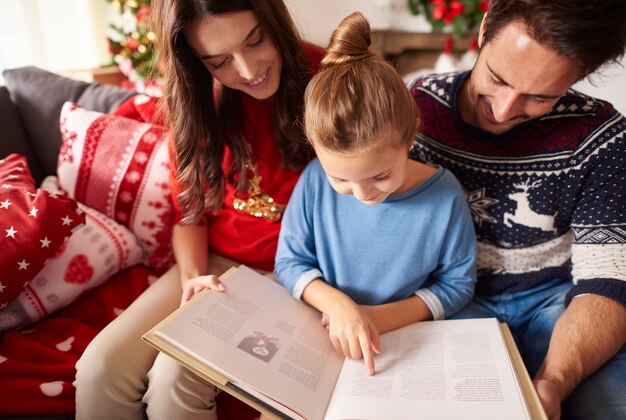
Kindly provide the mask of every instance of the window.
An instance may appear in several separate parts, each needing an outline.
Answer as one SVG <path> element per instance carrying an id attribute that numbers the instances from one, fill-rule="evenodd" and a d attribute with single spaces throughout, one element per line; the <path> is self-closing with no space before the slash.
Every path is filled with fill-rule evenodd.
<path id="1" fill-rule="evenodd" d="M 105 0 L 0 0 L 0 70 L 28 65 L 32 65 L 58 72 L 73 69 L 87 69 L 100 66 L 110 62 L 106 41 L 107 12 L 108 6 Z"/>

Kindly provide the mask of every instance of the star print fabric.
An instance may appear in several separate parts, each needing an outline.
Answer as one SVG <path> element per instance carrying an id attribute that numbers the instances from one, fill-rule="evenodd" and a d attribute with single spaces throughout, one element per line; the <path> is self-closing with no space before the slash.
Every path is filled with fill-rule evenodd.
<path id="1" fill-rule="evenodd" d="M 114 274 L 128 267 L 139 263 L 142 258 L 142 250 L 135 235 L 123 226 L 89 207 L 79 204 L 86 217 L 85 226 L 64 243 L 47 265 L 35 275 L 33 279 L 11 303 L 0 311 L 0 333 L 12 329 L 19 329 L 56 312 L 69 304 L 82 294 L 102 284 Z"/>
<path id="2" fill-rule="evenodd" d="M 17 154 L 11 154 L 0 161 L 0 310 L 5 307 L 18 296 L 63 244 L 75 231 L 85 224 L 85 216 L 78 208 L 75 201 L 35 187 L 34 181 L 28 168 L 26 158 Z"/>

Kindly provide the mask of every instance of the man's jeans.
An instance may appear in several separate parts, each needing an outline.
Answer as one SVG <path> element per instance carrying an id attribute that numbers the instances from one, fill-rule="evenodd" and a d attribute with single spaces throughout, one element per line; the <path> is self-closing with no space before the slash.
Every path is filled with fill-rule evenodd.
<path id="1" fill-rule="evenodd" d="M 531 377 L 535 375 L 547 351 L 552 331 L 557 320 L 565 309 L 563 302 L 567 292 L 571 287 L 571 282 L 556 279 L 531 289 L 520 292 L 504 293 L 492 296 L 476 296 L 472 302 L 450 318 L 454 319 L 495 317 L 509 325 Z M 597 419 L 608 420 L 617 419 L 626 420 L 626 345 L 613 359 L 608 362 L 592 376 L 578 386 L 562 406 L 562 420 L 580 419 L 581 420 Z"/>

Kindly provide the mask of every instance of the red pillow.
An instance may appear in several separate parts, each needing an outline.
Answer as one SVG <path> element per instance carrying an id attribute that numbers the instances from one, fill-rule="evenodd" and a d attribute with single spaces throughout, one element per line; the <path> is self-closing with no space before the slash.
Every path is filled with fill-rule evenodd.
<path id="1" fill-rule="evenodd" d="M 146 122 L 159 125 L 164 125 L 164 121 L 161 114 L 158 112 L 160 98 L 141 94 L 137 95 L 134 95 L 116 109 L 112 114 L 132 119 L 141 122 Z"/>
<path id="2" fill-rule="evenodd" d="M 0 310 L 17 297 L 20 293 L 41 270 L 47 262 L 57 251 L 68 237 L 85 223 L 85 215 L 77 206 L 75 201 L 35 187 L 34 181 L 28 168 L 25 156 L 12 154 L 0 161 Z"/>
<path id="3" fill-rule="evenodd" d="M 142 250 L 135 235 L 127 229 L 109 218 L 83 204 L 77 203 L 86 216 L 85 226 L 64 243 L 47 265 L 40 271 L 16 299 L 0 312 L 0 333 L 12 328 L 21 328 L 50 314 L 68 305 L 85 292 L 98 286 L 118 272 L 141 261 Z M 41 187 L 62 194 L 58 187 L 55 179 L 49 177 L 44 180 Z"/>

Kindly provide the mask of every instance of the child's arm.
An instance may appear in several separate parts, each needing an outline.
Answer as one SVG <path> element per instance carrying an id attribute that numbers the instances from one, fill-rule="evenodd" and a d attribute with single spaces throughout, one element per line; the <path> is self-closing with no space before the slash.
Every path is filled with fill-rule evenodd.
<path id="1" fill-rule="evenodd" d="M 175 225 L 173 229 L 172 246 L 181 276 L 181 286 L 182 290 L 181 305 L 185 303 L 197 293 L 205 288 L 209 288 L 220 291 L 225 290 L 225 286 L 220 282 L 217 276 L 222 273 L 211 273 L 209 262 L 208 247 L 208 226 L 204 225 Z"/>
<path id="2" fill-rule="evenodd" d="M 454 197 L 453 208 L 442 245 L 436 269 L 431 273 L 428 285 L 416 291 L 416 295 L 420 296 L 428 306 L 435 319 L 443 319 L 452 315 L 470 302 L 474 295 L 474 289 L 476 281 L 476 258 L 477 251 L 476 238 L 471 214 L 461 187 L 457 184 L 456 198 Z"/>
<path id="3" fill-rule="evenodd" d="M 315 186 L 316 178 L 320 176 L 318 172 L 312 174 L 312 163 L 303 172 L 296 185 L 283 215 L 276 254 L 274 273 L 277 281 L 282 285 L 297 299 L 301 299 L 302 292 L 314 279 L 324 277 L 319 267 L 319 263 L 316 250 L 315 239 L 315 224 L 312 219 L 314 211 L 313 205 L 316 200 L 316 190 Z"/>
<path id="4" fill-rule="evenodd" d="M 355 302 L 344 293 L 336 289 L 319 278 L 309 283 L 302 295 L 302 300 L 327 315 L 329 335 L 332 343 L 337 352 L 354 359 L 359 359 L 363 357 L 369 375 L 374 375 L 375 369 L 373 353 L 380 353 L 380 339 L 379 334 L 373 322 Z"/>
<path id="5" fill-rule="evenodd" d="M 447 229 L 441 254 L 439 258 L 437 269 L 431 274 L 432 282 L 428 285 L 416 291 L 415 295 L 399 301 L 373 306 L 360 306 L 374 323 L 379 333 L 383 333 L 415 322 L 433 319 L 442 319 L 451 315 L 460 309 L 472 299 L 476 277 L 476 240 L 471 215 L 461 188 L 455 180 L 450 186 L 450 194 L 454 195 L 453 209 Z"/>
<path id="6" fill-rule="evenodd" d="M 372 306 L 364 305 L 360 305 L 361 310 L 371 319 L 380 334 L 417 322 L 429 320 L 433 320 L 433 315 L 425 302 L 420 296 L 415 295 L 405 299 L 395 302 Z"/>
<path id="7" fill-rule="evenodd" d="M 278 282 L 288 289 L 294 298 L 299 299 L 322 311 L 327 311 L 330 320 L 329 333 L 333 345 L 338 352 L 348 357 L 359 358 L 363 356 L 369 373 L 374 374 L 373 351 L 380 351 L 378 335 L 372 322 L 348 296 L 324 282 L 317 254 L 315 241 L 316 233 L 315 229 L 316 225 L 313 221 L 314 207 L 317 200 L 317 182 L 327 183 L 324 173 L 319 164 L 313 161 L 305 170 L 296 184 L 283 216 L 276 257 L 274 273 Z M 319 233 L 324 236 L 327 231 Z"/>
<path id="8" fill-rule="evenodd" d="M 378 305 L 359 305 L 359 307 L 370 319 L 374 324 L 379 334 L 394 330 L 413 323 L 423 321 L 432 320 L 433 316 L 430 310 L 424 301 L 420 296 L 415 295 L 408 298 L 395 302 Z M 327 315 L 323 313 L 322 320 L 322 324 L 328 326 L 329 319 Z"/>

